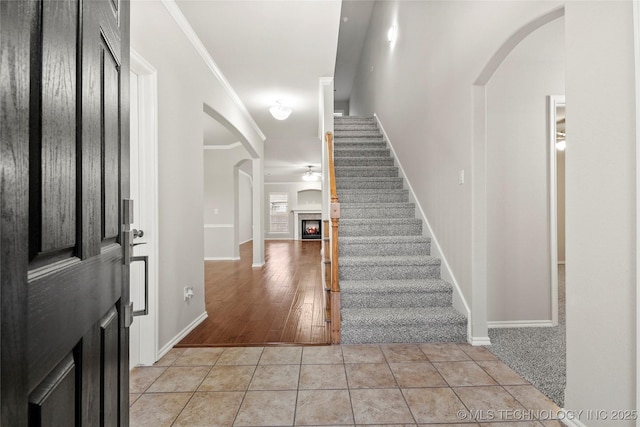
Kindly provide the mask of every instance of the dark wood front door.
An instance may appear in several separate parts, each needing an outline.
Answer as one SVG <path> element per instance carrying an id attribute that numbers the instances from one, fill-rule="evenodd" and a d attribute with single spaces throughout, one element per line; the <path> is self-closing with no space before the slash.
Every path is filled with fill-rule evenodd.
<path id="1" fill-rule="evenodd" d="M 123 0 L 0 0 L 1 155 L 0 196 L 0 281 L 0 368 L 1 426 L 105 426 L 128 425 L 128 266 L 124 264 L 127 227 L 121 200 L 128 198 L 128 170 L 129 4 Z"/>

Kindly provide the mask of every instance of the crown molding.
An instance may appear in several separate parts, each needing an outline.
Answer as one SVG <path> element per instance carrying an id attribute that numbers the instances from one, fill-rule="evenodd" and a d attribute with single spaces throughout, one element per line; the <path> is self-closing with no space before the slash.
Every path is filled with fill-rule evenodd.
<path id="1" fill-rule="evenodd" d="M 206 48 L 193 29 L 186 18 L 183 14 L 174 0 L 161 0 L 163 4 L 178 25 L 216 78 L 220 83 L 239 109 L 243 112 L 247 120 L 264 142 L 266 137 L 256 123 L 239 97 L 213 59 Z"/>

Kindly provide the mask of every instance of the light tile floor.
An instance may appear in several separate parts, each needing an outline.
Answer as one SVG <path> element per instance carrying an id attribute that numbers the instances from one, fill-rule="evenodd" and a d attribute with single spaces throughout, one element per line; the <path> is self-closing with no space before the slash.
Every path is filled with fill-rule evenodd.
<path id="1" fill-rule="evenodd" d="M 357 426 L 362 425 L 413 426 L 433 424 L 465 424 L 461 427 L 477 426 L 558 427 L 559 407 L 485 349 L 464 344 L 439 343 L 435 344 L 415 344 L 219 348 L 173 349 L 152 367 L 141 367 L 132 369 L 130 387 L 130 426 L 137 426 L 327 426 Z"/>

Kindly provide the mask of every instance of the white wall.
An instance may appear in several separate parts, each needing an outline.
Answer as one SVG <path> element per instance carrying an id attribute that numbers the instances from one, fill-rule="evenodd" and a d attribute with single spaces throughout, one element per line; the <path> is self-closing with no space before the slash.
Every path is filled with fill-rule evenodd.
<path id="1" fill-rule="evenodd" d="M 289 219 L 289 233 L 269 233 L 269 193 L 284 193 L 288 195 L 289 205 L 289 211 L 296 209 L 316 210 L 320 212 L 322 208 L 321 203 L 316 205 L 310 205 L 306 203 L 299 206 L 297 200 L 299 191 L 311 189 L 321 190 L 321 182 L 306 182 L 302 181 L 298 183 L 293 182 L 285 183 L 265 183 L 265 239 L 281 240 L 288 240 L 295 239 L 294 233 L 295 231 L 294 214 L 290 212 Z"/>
<path id="2" fill-rule="evenodd" d="M 634 71 L 632 1 L 599 2 L 566 2 L 566 108 L 567 120 L 566 182 L 567 377 L 565 407 L 569 409 L 637 409 L 635 398 L 638 356 L 636 352 L 637 279 L 636 274 L 636 160 L 634 81 L 638 79 L 638 70 Z M 608 425 L 633 426 L 635 421 L 583 420 L 589 426 Z"/>
<path id="3" fill-rule="evenodd" d="M 239 227 L 239 243 L 241 244 L 246 242 L 252 240 L 253 236 L 252 225 L 252 181 L 251 176 L 241 171 L 239 172 L 239 193 L 238 197 L 239 201 L 238 221 Z"/>
<path id="4" fill-rule="evenodd" d="M 159 179 L 158 183 L 159 247 L 159 305 L 158 346 L 162 350 L 204 314 L 204 263 L 202 223 L 204 182 L 202 139 L 203 135 L 203 104 L 205 103 L 229 120 L 262 157 L 262 140 L 245 114 L 237 106 L 194 49 L 161 2 L 131 2 L 131 46 L 158 71 L 158 161 Z M 190 301 L 183 301 L 183 286 L 194 286 L 195 296 Z"/>
<path id="5" fill-rule="evenodd" d="M 235 165 L 245 159 L 249 159 L 249 155 L 243 146 L 237 145 L 230 149 L 217 147 L 216 149 L 205 146 L 204 153 L 204 208 L 203 212 L 204 228 L 204 260 L 211 260 L 236 259 L 238 251 L 235 247 L 235 217 L 240 214 L 236 210 L 236 197 L 240 203 L 239 194 L 239 187 L 234 184 Z M 251 201 L 249 200 L 248 212 L 245 211 L 244 222 L 249 221 L 249 233 L 251 233 Z M 246 197 L 242 202 L 246 205 Z M 246 232 L 246 222 L 244 228 Z"/>
<path id="6" fill-rule="evenodd" d="M 487 85 L 487 245 L 487 286 L 488 321 L 493 322 L 510 322 L 551 321 L 551 277 L 550 252 L 548 126 L 547 95 L 564 95 L 565 68 L 564 63 L 564 18 L 559 18 L 536 30 L 517 45 L 500 66 Z"/>
<path id="7" fill-rule="evenodd" d="M 471 258 L 472 195 L 470 178 L 472 174 L 473 96 L 472 86 L 492 56 L 511 35 L 532 19 L 558 7 L 556 2 L 516 2 L 384 1 L 375 4 L 363 53 L 358 68 L 350 101 L 350 114 L 355 115 L 378 115 L 423 209 L 468 305 L 472 307 Z M 397 42 L 391 46 L 387 39 L 387 31 L 395 23 L 399 32 Z M 458 185 L 459 170 L 464 170 L 467 179 L 464 185 Z"/>
<path id="8" fill-rule="evenodd" d="M 585 2 L 572 1 L 565 4 L 567 134 L 566 169 L 567 381 L 565 407 L 569 409 L 636 409 L 636 294 L 635 203 L 636 158 L 634 88 L 632 1 Z M 528 23 L 558 6 L 552 2 L 438 2 L 389 2 L 376 3 L 350 104 L 351 114 L 364 115 L 378 113 L 417 195 L 467 300 L 471 304 L 471 228 L 472 212 L 471 183 L 456 184 L 459 169 L 470 170 L 473 153 L 473 85 L 484 67 L 511 35 Z M 391 47 L 386 40 L 386 32 L 394 21 L 398 26 L 398 42 Z M 587 426 L 610 424 L 611 420 L 583 420 Z M 633 420 L 615 424 L 632 426 Z"/>

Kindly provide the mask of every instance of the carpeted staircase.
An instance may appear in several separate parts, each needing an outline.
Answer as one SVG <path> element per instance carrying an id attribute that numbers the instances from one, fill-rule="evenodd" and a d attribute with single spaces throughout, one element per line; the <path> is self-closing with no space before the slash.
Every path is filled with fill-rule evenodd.
<path id="1" fill-rule="evenodd" d="M 422 235 L 422 220 L 415 218 L 415 205 L 409 202 L 408 190 L 403 189 L 403 181 L 374 118 L 343 117 L 334 119 L 334 151 L 336 182 L 341 209 L 339 225 L 339 274 L 341 293 L 341 343 L 442 342 L 466 342 L 466 318 L 452 307 L 452 285 L 440 279 L 440 259 L 430 256 L 430 239 Z"/>

